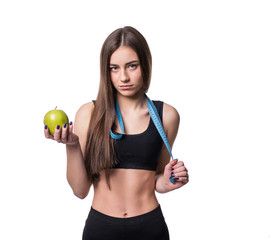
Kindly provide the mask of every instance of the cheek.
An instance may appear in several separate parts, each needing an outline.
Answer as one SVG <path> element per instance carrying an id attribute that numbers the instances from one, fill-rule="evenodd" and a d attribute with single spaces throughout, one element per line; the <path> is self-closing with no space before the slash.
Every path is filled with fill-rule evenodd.
<path id="1" fill-rule="evenodd" d="M 113 74 L 109 75 L 111 76 L 111 81 L 114 87 L 116 85 L 117 79 L 116 81 L 116 76 Z"/>
<path id="2" fill-rule="evenodd" d="M 136 70 L 133 74 L 133 78 L 136 82 L 141 83 L 139 82 L 143 82 L 142 77 L 141 71 L 139 69 L 137 72 Z"/>
<path id="3" fill-rule="evenodd" d="M 135 81 L 138 83 L 136 84 L 143 85 L 143 80 L 141 74 L 137 74 L 135 77 Z"/>

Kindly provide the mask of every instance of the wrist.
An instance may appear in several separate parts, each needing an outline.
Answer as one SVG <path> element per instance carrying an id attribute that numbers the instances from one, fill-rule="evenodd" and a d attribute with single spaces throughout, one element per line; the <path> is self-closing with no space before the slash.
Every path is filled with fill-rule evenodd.
<path id="1" fill-rule="evenodd" d="M 81 146 L 80 145 L 80 144 L 78 139 L 70 143 L 68 143 L 66 144 L 66 148 L 72 150 L 70 149 L 75 149 Z"/>
<path id="2" fill-rule="evenodd" d="M 157 192 L 160 193 L 166 193 L 170 191 L 164 180 L 164 174 L 160 174 L 156 176 L 156 185 L 155 187 Z"/>
<path id="3" fill-rule="evenodd" d="M 171 191 L 165 181 L 164 176 L 162 176 L 162 183 L 163 189 L 163 193 L 166 193 Z"/>

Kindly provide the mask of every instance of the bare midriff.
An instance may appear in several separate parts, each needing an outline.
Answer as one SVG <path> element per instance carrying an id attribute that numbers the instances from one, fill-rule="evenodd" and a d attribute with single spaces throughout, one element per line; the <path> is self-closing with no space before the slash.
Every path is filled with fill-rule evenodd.
<path id="1" fill-rule="evenodd" d="M 156 197 L 155 192 L 155 171 L 142 170 L 130 169 L 112 169 L 110 179 L 111 186 L 111 190 L 108 188 L 105 176 L 105 172 L 103 170 L 100 175 L 100 179 L 94 187 L 94 196 L 92 206 L 95 210 L 110 216 L 122 218 L 134 217 L 151 211 L 158 207 L 159 204 Z"/>

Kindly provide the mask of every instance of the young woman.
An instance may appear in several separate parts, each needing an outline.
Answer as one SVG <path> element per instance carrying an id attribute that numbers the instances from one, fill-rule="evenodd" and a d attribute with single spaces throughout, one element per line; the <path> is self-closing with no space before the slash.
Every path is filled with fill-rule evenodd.
<path id="1" fill-rule="evenodd" d="M 165 240 L 169 239 L 168 229 L 154 191 L 165 193 L 180 188 L 188 182 L 188 172 L 182 161 L 174 160 L 170 162 L 170 156 L 149 114 L 146 93 L 150 84 L 152 64 L 151 54 L 145 38 L 135 29 L 131 27 L 125 27 L 116 30 L 110 34 L 103 44 L 100 57 L 100 83 L 98 95 L 96 101 L 82 105 L 76 114 L 74 132 L 72 122 L 69 126 L 57 126 L 54 136 L 50 135 L 47 126 L 45 126 L 45 136 L 58 142 L 66 144 L 67 158 L 67 179 L 75 195 L 82 199 L 86 197 L 92 184 L 94 188 L 94 195 L 91 209 L 84 228 L 83 240 L 109 239 L 113 240 L 130 239 Z M 179 115 L 173 107 L 160 101 L 153 101 L 160 116 L 170 146 L 172 146 L 176 137 L 180 120 Z M 123 133 L 116 113 L 116 106 L 119 107 L 124 127 Z M 171 175 L 176 181 L 174 185 L 169 179 Z"/>

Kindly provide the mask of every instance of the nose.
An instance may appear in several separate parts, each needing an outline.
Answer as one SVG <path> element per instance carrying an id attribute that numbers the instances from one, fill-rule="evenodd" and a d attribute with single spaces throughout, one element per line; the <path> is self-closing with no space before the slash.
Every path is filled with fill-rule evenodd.
<path id="1" fill-rule="evenodd" d="M 120 78 L 121 82 L 128 82 L 129 80 L 129 76 L 126 70 L 125 69 L 121 71 L 121 75 Z"/>

